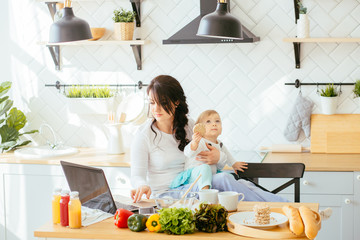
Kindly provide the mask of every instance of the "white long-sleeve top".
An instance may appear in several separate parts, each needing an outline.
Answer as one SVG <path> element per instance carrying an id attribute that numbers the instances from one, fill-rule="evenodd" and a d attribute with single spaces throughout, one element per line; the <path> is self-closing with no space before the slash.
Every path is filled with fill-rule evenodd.
<path id="1" fill-rule="evenodd" d="M 209 151 L 206 145 L 206 143 L 210 144 L 218 150 L 220 151 L 220 159 L 217 164 L 210 165 L 210 166 L 212 170 L 212 174 L 216 174 L 217 170 L 222 170 L 225 166 L 226 164 L 230 166 L 232 166 L 236 161 L 224 145 L 219 141 L 215 143 L 204 138 L 201 138 L 201 139 L 198 145 L 198 148 L 194 151 L 191 150 L 191 144 L 189 144 L 185 147 L 184 152 L 185 156 L 187 156 L 185 163 L 185 170 L 191 168 L 204 164 L 203 162 L 196 160 L 196 156 L 202 151 Z"/>
<path id="2" fill-rule="evenodd" d="M 162 132 L 154 125 L 153 128 L 157 135 L 150 129 L 152 120 L 149 120 L 141 126 L 135 135 L 131 148 L 131 181 L 134 188 L 144 185 L 150 186 L 153 192 L 156 191 L 165 190 L 169 189 L 169 186 L 172 181 L 178 174 L 184 170 L 185 161 L 185 157 L 184 153 L 178 149 L 178 143 L 173 134 L 169 134 Z M 187 138 L 191 141 L 192 131 L 194 124 L 193 120 L 189 119 L 189 123 L 185 128 Z"/>

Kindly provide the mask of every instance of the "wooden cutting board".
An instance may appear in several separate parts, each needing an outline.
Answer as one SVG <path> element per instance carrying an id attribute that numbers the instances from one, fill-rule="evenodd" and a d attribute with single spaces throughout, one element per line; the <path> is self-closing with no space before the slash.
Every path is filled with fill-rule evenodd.
<path id="1" fill-rule="evenodd" d="M 360 114 L 341 114 L 329 115 L 313 114 L 311 117 L 311 153 L 360 153 Z"/>

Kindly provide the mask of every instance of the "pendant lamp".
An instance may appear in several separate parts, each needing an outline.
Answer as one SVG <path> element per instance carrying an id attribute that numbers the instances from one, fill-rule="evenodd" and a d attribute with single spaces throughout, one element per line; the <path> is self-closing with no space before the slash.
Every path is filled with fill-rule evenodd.
<path id="1" fill-rule="evenodd" d="M 91 33 L 89 24 L 85 21 L 81 19 L 76 17 L 73 12 L 71 5 L 71 0 L 65 0 L 65 6 L 63 10 L 63 17 L 51 25 L 50 30 L 49 43 L 56 43 L 76 41 L 83 40 L 92 39 L 92 35 Z"/>
<path id="2" fill-rule="evenodd" d="M 228 10 L 228 0 L 218 0 L 216 9 L 215 11 L 204 16 L 201 20 L 199 26 L 198 31 L 196 35 L 198 36 L 218 38 L 233 39 L 239 39 L 239 40 L 243 39 L 242 26 L 239 20 L 235 17 L 230 14 Z"/>

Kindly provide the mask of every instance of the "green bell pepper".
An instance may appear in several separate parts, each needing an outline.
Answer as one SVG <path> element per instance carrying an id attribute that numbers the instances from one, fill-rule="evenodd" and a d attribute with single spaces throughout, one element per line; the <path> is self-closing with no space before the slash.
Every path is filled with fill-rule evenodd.
<path id="1" fill-rule="evenodd" d="M 127 221 L 128 225 L 128 227 L 131 231 L 138 232 L 142 231 L 146 229 L 146 224 L 148 217 L 144 215 L 138 214 L 134 214 L 130 216 Z"/>

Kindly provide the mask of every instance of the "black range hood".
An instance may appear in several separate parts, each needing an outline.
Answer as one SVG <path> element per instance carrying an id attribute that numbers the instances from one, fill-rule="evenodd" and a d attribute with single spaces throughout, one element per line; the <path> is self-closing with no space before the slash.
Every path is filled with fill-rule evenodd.
<path id="1" fill-rule="evenodd" d="M 198 27 L 202 17 L 212 12 L 216 9 L 217 4 L 217 0 L 200 0 L 200 16 L 197 17 L 168 39 L 167 40 L 163 40 L 163 44 L 202 44 L 233 43 L 248 43 L 260 41 L 260 37 L 255 36 L 254 34 L 249 31 L 246 27 L 242 25 L 243 36 L 243 40 L 233 39 L 214 38 L 197 36 Z M 228 1 L 228 7 L 230 10 L 230 1 Z"/>

